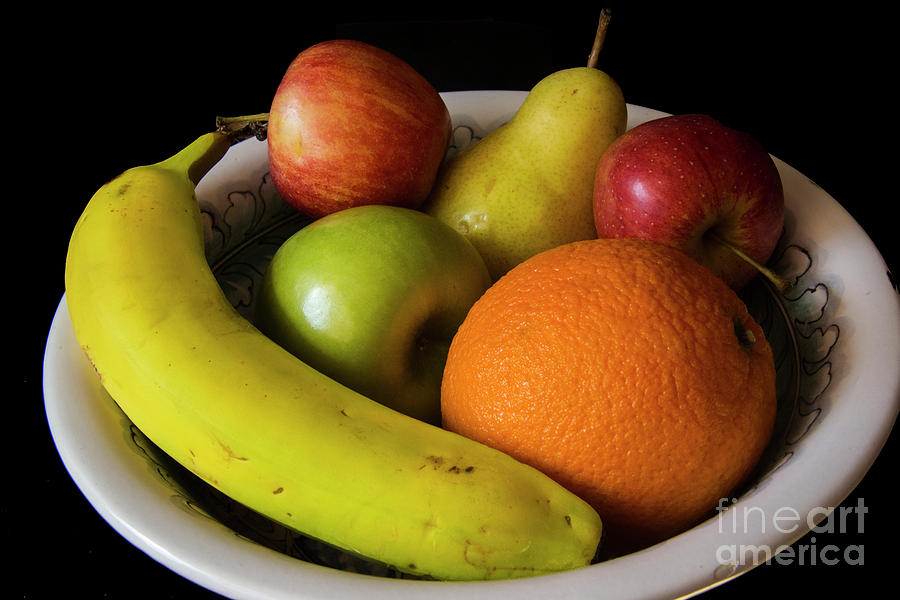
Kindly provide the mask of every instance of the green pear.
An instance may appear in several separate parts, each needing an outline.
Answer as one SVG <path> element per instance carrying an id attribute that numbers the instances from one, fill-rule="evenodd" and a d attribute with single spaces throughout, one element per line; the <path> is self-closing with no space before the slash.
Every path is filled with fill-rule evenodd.
<path id="1" fill-rule="evenodd" d="M 512 119 L 444 163 L 423 209 L 465 235 L 481 253 L 494 280 L 519 263 L 540 252 L 565 243 L 596 237 L 592 205 L 594 174 L 600 157 L 612 142 L 626 131 L 627 106 L 618 83 L 602 70 L 589 66 L 561 70 L 548 75 L 533 87 Z"/>

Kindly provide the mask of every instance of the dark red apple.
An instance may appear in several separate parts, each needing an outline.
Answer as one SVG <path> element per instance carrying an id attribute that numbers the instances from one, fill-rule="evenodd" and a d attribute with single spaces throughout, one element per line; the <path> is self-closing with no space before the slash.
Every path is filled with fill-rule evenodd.
<path id="1" fill-rule="evenodd" d="M 289 66 L 275 93 L 269 114 L 268 135 L 269 164 L 274 185 L 284 199 L 299 210 L 313 217 L 319 217 L 351 206 L 378 204 L 418 208 L 429 193 L 447 148 L 451 127 L 449 112 L 440 95 L 426 79 L 407 63 L 391 53 L 368 44 L 351 40 L 331 40 L 311 46 L 299 54 Z"/>
<path id="2" fill-rule="evenodd" d="M 784 218 L 784 196 L 780 176 L 772 158 L 758 142 L 747 134 L 727 127 L 708 115 L 691 114 L 667 116 L 649 121 L 632 128 L 611 144 L 598 163 L 594 185 L 594 217 L 599 237 L 627 237 L 647 239 L 679 248 L 706 266 L 737 290 L 763 271 L 782 233 Z"/>

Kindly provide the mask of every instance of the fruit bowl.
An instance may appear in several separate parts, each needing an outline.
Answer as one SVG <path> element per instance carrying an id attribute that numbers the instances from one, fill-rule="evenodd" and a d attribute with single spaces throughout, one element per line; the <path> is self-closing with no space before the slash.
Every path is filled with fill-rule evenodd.
<path id="1" fill-rule="evenodd" d="M 776 158 L 785 189 L 787 211 L 784 234 L 771 264 L 795 285 L 783 298 L 760 278 L 741 293 L 773 346 L 777 369 L 779 410 L 776 431 L 751 480 L 691 530 L 645 550 L 574 571 L 521 580 L 449 583 L 418 579 L 337 551 L 279 526 L 223 496 L 179 466 L 146 439 L 102 389 L 74 337 L 63 296 L 49 332 L 44 361 L 45 404 L 50 429 L 65 467 L 86 498 L 115 530 L 155 560 L 204 587 L 233 598 L 392 598 L 522 598 L 597 596 L 599 588 L 615 599 L 681 596 L 718 585 L 764 562 L 772 553 L 804 536 L 819 517 L 819 507 L 836 507 L 847 497 L 877 456 L 900 410 L 900 340 L 882 333 L 900 331 L 900 301 L 880 254 L 860 227 L 836 201 L 799 172 Z M 281 202 L 268 175 L 266 143 L 253 139 L 236 144 L 198 185 L 208 259 L 226 295 L 238 311 L 249 317 L 264 267 L 284 240 L 308 221 Z M 477 91 L 442 93 L 453 118 L 454 132 L 449 153 L 457 152 L 512 116 L 527 92 Z M 665 114 L 629 104 L 629 127 Z"/>

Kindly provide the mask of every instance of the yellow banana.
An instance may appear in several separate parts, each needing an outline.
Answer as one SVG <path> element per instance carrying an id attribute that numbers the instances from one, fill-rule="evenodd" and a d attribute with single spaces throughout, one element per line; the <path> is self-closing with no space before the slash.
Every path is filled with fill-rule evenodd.
<path id="1" fill-rule="evenodd" d="M 488 447 L 396 412 L 360 395 L 317 372 L 265 337 L 229 304 L 205 260 L 199 210 L 193 188 L 200 177 L 226 153 L 231 142 L 224 133 L 208 133 L 160 164 L 131 168 L 102 187 L 90 201 L 73 230 L 66 262 L 66 298 L 76 335 L 106 389 L 140 430 L 172 457 L 225 494 L 273 520 L 325 542 L 408 573 L 453 580 L 512 578 L 568 570 L 589 564 L 600 541 L 601 521 L 594 509 L 541 473 Z"/>

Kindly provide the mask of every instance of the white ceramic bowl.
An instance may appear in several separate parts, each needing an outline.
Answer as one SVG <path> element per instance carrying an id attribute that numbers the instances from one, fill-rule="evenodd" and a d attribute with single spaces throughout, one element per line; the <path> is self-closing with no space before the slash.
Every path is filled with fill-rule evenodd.
<path id="1" fill-rule="evenodd" d="M 151 557 L 194 582 L 228 597 L 251 599 L 337 599 L 484 598 L 641 598 L 681 596 L 716 585 L 748 570 L 767 558 L 763 551 L 789 545 L 810 531 L 807 518 L 821 517 L 818 507 L 836 507 L 847 497 L 875 459 L 896 418 L 900 404 L 900 302 L 879 253 L 862 229 L 829 195 L 796 170 L 776 159 L 785 186 L 787 209 L 785 236 L 775 258 L 778 270 L 796 280 L 795 291 L 781 302 L 761 282 L 750 287 L 745 298 L 770 339 L 777 360 L 780 410 L 776 433 L 753 480 L 727 512 L 713 513 L 705 523 L 647 550 L 575 571 L 523 580 L 452 583 L 409 579 L 323 547 L 258 516 L 211 489 L 166 457 L 137 430 L 98 384 L 75 340 L 63 296 L 49 334 L 44 363 L 45 404 L 50 428 L 64 464 L 81 491 L 111 526 Z M 237 144 L 197 187 L 204 216 L 208 258 L 229 298 L 240 311 L 247 311 L 263 266 L 284 238 L 303 224 L 279 199 L 268 178 L 266 144 L 254 139 Z M 443 93 L 454 120 L 454 149 L 465 146 L 508 119 L 524 99 L 525 92 L 479 91 Z M 637 106 L 629 106 L 629 127 L 664 114 Z"/>

